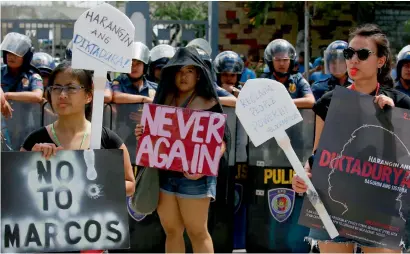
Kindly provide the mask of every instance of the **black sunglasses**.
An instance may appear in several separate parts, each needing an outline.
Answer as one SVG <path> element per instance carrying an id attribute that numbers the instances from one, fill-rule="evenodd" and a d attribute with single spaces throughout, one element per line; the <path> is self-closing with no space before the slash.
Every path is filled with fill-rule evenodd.
<path id="1" fill-rule="evenodd" d="M 352 59 L 355 54 L 357 54 L 358 59 L 362 61 L 364 61 L 371 55 L 369 54 L 374 54 L 376 53 L 368 49 L 363 48 L 358 50 L 354 50 L 354 49 L 350 47 L 343 50 L 343 54 L 345 59 L 348 60 Z"/>

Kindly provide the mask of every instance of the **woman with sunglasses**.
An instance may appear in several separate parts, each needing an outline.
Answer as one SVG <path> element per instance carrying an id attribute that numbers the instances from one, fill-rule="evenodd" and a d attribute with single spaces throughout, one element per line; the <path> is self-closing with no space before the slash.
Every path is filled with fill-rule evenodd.
<path id="1" fill-rule="evenodd" d="M 90 144 L 91 124 L 88 119 L 91 114 L 91 107 L 93 87 L 92 76 L 89 71 L 71 68 L 71 63 L 66 61 L 61 64 L 50 74 L 47 99 L 58 118 L 54 123 L 33 132 L 28 136 L 24 142 L 20 151 L 40 151 L 47 160 L 59 150 L 84 150 L 89 149 Z M 135 182 L 127 148 L 116 134 L 103 126 L 101 140 L 101 149 L 123 149 L 126 192 L 127 196 L 131 196 L 135 189 Z"/>
<path id="2" fill-rule="evenodd" d="M 391 55 L 389 42 L 385 34 L 375 25 L 368 24 L 357 28 L 350 34 L 349 47 L 343 51 L 346 62 L 349 75 L 355 82 L 347 88 L 358 92 L 374 96 L 374 101 L 380 108 L 384 108 L 388 106 L 410 109 L 410 97 L 393 89 L 393 81 L 390 76 L 391 64 L 392 55 Z M 379 248 L 375 245 L 360 242 L 340 236 L 332 240 L 325 230 L 315 229 L 310 229 L 309 239 L 318 241 L 320 251 L 324 253 L 332 252 L 345 253 L 353 253 L 356 243 L 360 245 L 363 252 L 368 253 L 401 253 L 399 247 L 396 249 Z M 313 162 L 315 152 L 318 147 L 319 142 L 326 118 L 328 108 L 332 99 L 333 91 L 330 91 L 317 101 L 313 108 L 316 115 L 316 123 L 315 138 L 313 154 L 305 166 L 309 176 Z M 299 193 L 303 193 L 307 191 L 307 186 L 300 177 L 296 175 L 292 181 L 292 188 Z"/>

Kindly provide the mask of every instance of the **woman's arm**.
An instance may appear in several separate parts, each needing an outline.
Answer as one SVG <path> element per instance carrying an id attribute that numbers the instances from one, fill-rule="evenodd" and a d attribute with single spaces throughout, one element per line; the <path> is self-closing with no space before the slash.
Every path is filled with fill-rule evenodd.
<path id="1" fill-rule="evenodd" d="M 135 191 L 135 178 L 133 172 L 132 165 L 131 165 L 129 153 L 127 148 L 124 143 L 120 147 L 123 151 L 124 167 L 125 179 L 126 195 L 129 196 L 133 195 Z"/>

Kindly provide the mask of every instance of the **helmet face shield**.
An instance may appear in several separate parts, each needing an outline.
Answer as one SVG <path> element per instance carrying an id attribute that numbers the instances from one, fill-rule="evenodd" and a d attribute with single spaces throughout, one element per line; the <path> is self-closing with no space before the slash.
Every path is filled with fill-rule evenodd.
<path id="1" fill-rule="evenodd" d="M 147 46 L 144 44 L 140 42 L 134 42 L 133 45 L 133 52 L 132 59 L 138 60 L 148 65 L 150 58 L 150 52 Z"/>
<path id="2" fill-rule="evenodd" d="M 269 66 L 270 71 L 274 72 L 282 76 L 286 76 L 292 71 L 294 64 L 296 60 L 296 51 L 294 47 L 287 41 L 283 39 L 277 39 L 270 42 L 266 48 L 264 52 L 264 59 L 265 63 Z"/>
<path id="3" fill-rule="evenodd" d="M 20 57 L 24 57 L 25 54 L 30 51 L 30 50 L 32 46 L 30 38 L 28 36 L 13 32 L 7 34 L 4 39 L 1 45 L 1 50 L 4 51 L 14 54 Z"/>
<path id="4" fill-rule="evenodd" d="M 340 76 L 345 74 L 347 70 L 346 60 L 345 60 L 342 49 L 336 49 L 334 50 L 327 50 L 324 52 L 324 56 L 325 74 L 330 74 L 334 76 Z"/>
<path id="5" fill-rule="evenodd" d="M 169 45 L 162 44 L 164 45 L 158 45 L 151 49 L 150 54 L 150 58 L 152 62 L 154 62 L 162 58 L 169 58 L 169 59 L 173 57 L 176 51 L 175 48 Z"/>
<path id="6" fill-rule="evenodd" d="M 217 55 L 214 61 L 214 64 L 216 72 L 219 73 L 228 72 L 226 73 L 242 74 L 244 68 L 244 64 L 242 60 L 237 53 L 236 53 L 232 51 L 224 51 Z"/>
<path id="7" fill-rule="evenodd" d="M 212 53 L 212 49 L 209 43 L 209 42 L 202 38 L 198 38 L 191 41 L 187 44 L 187 47 L 193 47 L 201 49 L 207 53 L 209 55 L 213 54 Z"/>

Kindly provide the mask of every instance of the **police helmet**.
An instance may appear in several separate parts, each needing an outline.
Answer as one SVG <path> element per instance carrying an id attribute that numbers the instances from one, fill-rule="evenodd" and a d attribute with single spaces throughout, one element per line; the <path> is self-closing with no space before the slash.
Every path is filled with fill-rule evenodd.
<path id="1" fill-rule="evenodd" d="M 328 45 L 328 46 L 324 52 L 324 58 L 325 72 L 326 74 L 337 75 L 343 75 L 347 72 L 347 68 L 345 59 L 343 54 L 343 50 L 347 48 L 348 48 L 348 43 L 344 41 L 338 40 L 337 40 Z M 332 64 L 332 67 L 330 67 L 330 64 Z"/>
<path id="2" fill-rule="evenodd" d="M 43 74 L 43 73 L 50 74 L 54 69 L 56 67 L 54 59 L 48 54 L 43 52 L 38 52 L 34 54 L 32 59 L 31 64 L 35 67 Z"/>
<path id="3" fill-rule="evenodd" d="M 1 47 L 2 52 L 3 50 L 3 63 L 7 65 L 7 54 L 4 54 L 4 51 L 10 53 L 14 54 L 20 57 L 23 57 L 23 69 L 29 69 L 31 68 L 30 63 L 32 59 L 34 51 L 31 40 L 28 36 L 14 32 L 12 32 L 7 34 L 2 42 Z"/>
<path id="4" fill-rule="evenodd" d="M 161 44 L 156 46 L 151 49 L 150 54 L 149 72 L 149 76 L 148 79 L 153 82 L 157 81 L 156 80 L 154 72 L 155 74 L 155 68 L 161 68 L 166 65 L 169 61 L 174 55 L 176 51 L 174 47 L 165 44 Z"/>
<path id="5" fill-rule="evenodd" d="M 212 49 L 210 44 L 209 43 L 209 42 L 202 38 L 197 38 L 191 41 L 187 44 L 187 47 L 193 47 L 201 49 L 206 52 L 209 56 L 212 54 Z"/>
<path id="6" fill-rule="evenodd" d="M 287 41 L 283 39 L 275 39 L 269 43 L 264 52 L 264 60 L 267 65 L 268 65 L 270 72 L 275 72 L 275 73 L 280 75 L 281 76 L 285 76 L 289 75 L 292 71 L 295 65 L 297 58 L 296 50 L 295 49 L 292 44 Z M 282 59 L 290 59 L 290 65 L 288 71 L 285 73 L 281 73 L 277 72 L 274 70 L 273 61 L 275 57 Z"/>
<path id="7" fill-rule="evenodd" d="M 244 63 L 238 54 L 232 51 L 224 51 L 217 55 L 214 61 L 214 65 L 216 73 L 221 74 L 219 73 L 227 72 L 234 73 L 240 75 L 242 74 L 244 67 Z"/>
<path id="8" fill-rule="evenodd" d="M 396 71 L 397 73 L 397 79 L 395 80 L 399 80 L 401 77 L 401 71 L 404 63 L 409 62 L 410 62 L 410 45 L 406 45 L 399 53 L 397 59 Z"/>

